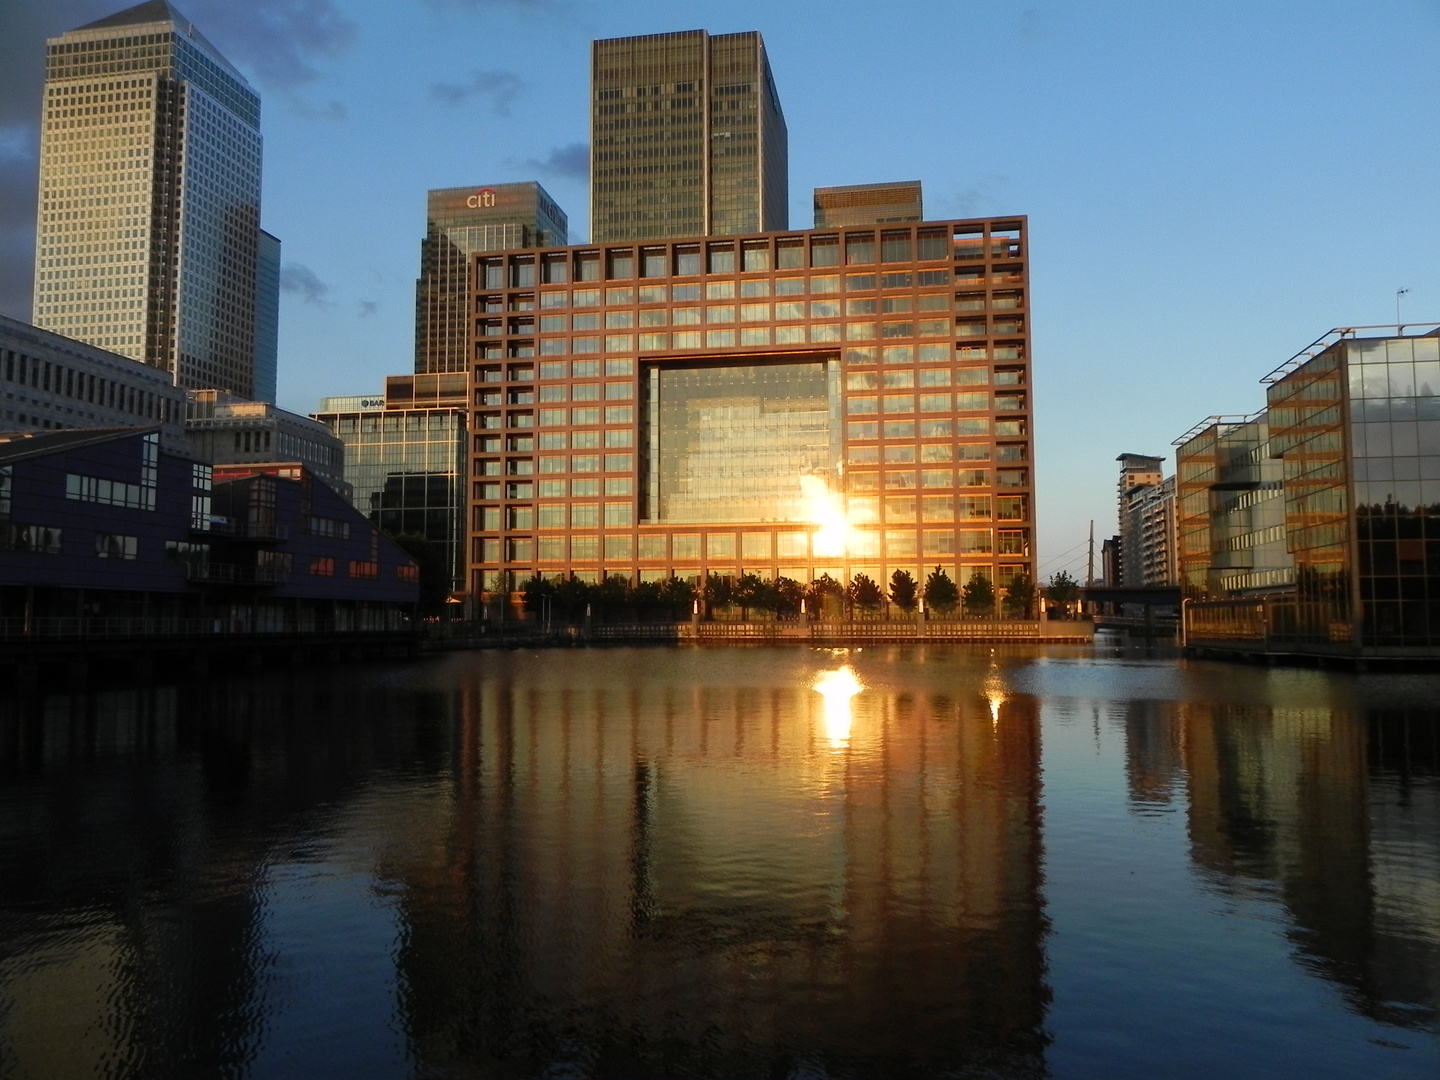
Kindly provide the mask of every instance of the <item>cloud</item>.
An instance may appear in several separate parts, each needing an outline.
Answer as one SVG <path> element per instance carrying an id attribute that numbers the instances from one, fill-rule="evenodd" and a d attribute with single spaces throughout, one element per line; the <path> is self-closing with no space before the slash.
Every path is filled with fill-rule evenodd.
<path id="1" fill-rule="evenodd" d="M 1017 26 L 1017 33 L 1023 40 L 1030 41 L 1047 40 L 1053 36 L 1052 30 L 1057 20 L 1057 14 L 1053 9 L 1027 8 L 1020 13 Z"/>
<path id="2" fill-rule="evenodd" d="M 310 269 L 302 264 L 292 262 L 283 265 L 280 276 L 280 286 L 283 292 L 298 294 L 303 302 L 319 306 L 328 306 L 328 286 Z"/>
<path id="3" fill-rule="evenodd" d="M 432 97 L 452 107 L 460 104 L 473 96 L 489 103 L 490 110 L 497 116 L 507 116 L 511 104 L 525 87 L 524 81 L 513 72 L 478 70 L 471 73 L 467 81 L 463 83 L 438 82 L 429 87 Z"/>
<path id="4" fill-rule="evenodd" d="M 343 122 L 348 120 L 348 110 L 341 102 L 333 100 L 323 105 L 293 95 L 288 102 L 289 112 L 303 119 L 327 122 Z"/>
<path id="5" fill-rule="evenodd" d="M 588 180 L 590 169 L 590 145 L 585 142 L 578 142 L 552 149 L 547 156 L 541 159 L 528 159 L 523 163 L 529 167 L 546 174 L 583 181 Z"/>
<path id="6" fill-rule="evenodd" d="M 378 312 L 380 305 L 378 301 L 364 300 L 359 300 L 359 317 L 363 319 L 372 316 Z"/>
<path id="7" fill-rule="evenodd" d="M 188 5 L 182 9 L 201 32 L 234 64 L 253 73 L 264 87 L 291 89 L 318 77 L 317 61 L 338 59 L 356 42 L 357 26 L 342 14 L 333 0 L 181 0 Z"/>

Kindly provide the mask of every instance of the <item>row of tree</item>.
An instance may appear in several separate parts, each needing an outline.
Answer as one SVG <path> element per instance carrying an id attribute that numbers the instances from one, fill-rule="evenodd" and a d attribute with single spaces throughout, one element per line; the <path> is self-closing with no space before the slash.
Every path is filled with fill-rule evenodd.
<path id="1" fill-rule="evenodd" d="M 753 611 L 779 618 L 797 618 L 803 609 L 812 617 L 839 616 L 849 618 L 878 616 L 887 603 L 904 614 L 914 613 L 923 601 L 926 611 L 940 617 L 952 616 L 958 609 L 968 617 L 990 617 L 999 609 L 1007 617 L 1030 618 L 1037 600 L 1037 588 L 1027 575 L 1016 575 L 999 596 L 989 578 L 975 571 L 963 587 L 958 587 L 943 569 L 936 567 L 921 585 L 908 571 L 898 570 L 891 575 L 888 591 L 864 573 L 855 574 L 847 585 L 826 574 L 807 584 L 782 576 L 768 580 L 752 573 L 734 577 L 711 574 L 697 586 L 673 576 L 663 581 L 633 584 L 618 574 L 594 584 L 573 577 L 555 580 L 535 575 L 522 587 L 525 610 L 561 622 L 572 622 L 587 616 L 603 620 L 629 615 L 641 619 L 686 619 L 699 603 L 708 618 L 718 611 L 739 609 L 741 619 L 748 622 Z M 1064 574 L 1057 575 L 1044 592 L 1047 599 L 1062 604 L 1071 602 L 1079 592 Z"/>

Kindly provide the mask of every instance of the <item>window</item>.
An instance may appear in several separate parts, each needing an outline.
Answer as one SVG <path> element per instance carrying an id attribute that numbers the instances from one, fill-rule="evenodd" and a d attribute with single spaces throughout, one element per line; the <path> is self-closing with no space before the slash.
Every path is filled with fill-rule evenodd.
<path id="1" fill-rule="evenodd" d="M 374 580 L 379 578 L 379 562 L 372 561 L 350 560 L 348 567 L 349 577 L 355 579 Z"/>
<path id="2" fill-rule="evenodd" d="M 599 520 L 599 509 L 598 504 L 588 503 L 577 503 L 571 505 L 571 528 L 594 528 L 598 526 Z"/>
<path id="3" fill-rule="evenodd" d="M 134 536 L 97 532 L 95 536 L 95 550 L 97 556 L 102 558 L 134 560 L 138 557 L 138 538 Z"/>
<path id="4" fill-rule="evenodd" d="M 700 274 L 700 251 L 698 245 L 677 245 L 675 249 L 675 268 L 674 273 L 678 276 L 691 276 Z"/>
<path id="5" fill-rule="evenodd" d="M 60 554 L 62 546 L 62 533 L 60 529 L 34 525 L 19 525 L 8 523 L 0 523 L 0 550 L 29 553 Z"/>
<path id="6" fill-rule="evenodd" d="M 317 557 L 311 559 L 309 567 L 309 573 L 314 576 L 334 577 L 335 573 L 335 559 L 331 557 Z"/>
<path id="7" fill-rule="evenodd" d="M 629 527 L 632 523 L 632 504 L 627 502 L 621 503 L 608 503 L 604 503 L 604 523 L 607 528 Z"/>

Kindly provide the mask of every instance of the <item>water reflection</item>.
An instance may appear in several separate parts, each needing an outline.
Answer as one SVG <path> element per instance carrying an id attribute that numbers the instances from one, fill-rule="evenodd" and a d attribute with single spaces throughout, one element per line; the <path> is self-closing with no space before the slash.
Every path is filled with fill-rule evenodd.
<path id="1" fill-rule="evenodd" d="M 631 651 L 483 654 L 388 671 L 333 670 L 223 685 L 56 698 L 0 711 L 0 1076 L 263 1075 L 300 1071 L 371 1076 L 1039 1076 L 1047 1073 L 1047 927 L 1076 914 L 1044 906 L 1041 724 L 1096 724 L 1124 732 L 1111 792 L 1122 817 L 1184 821 L 1181 852 L 1212 894 L 1277 903 L 1299 967 L 1343 995 L 1343 1008 L 1405 1036 L 1436 1029 L 1440 991 L 1440 756 L 1435 710 L 1357 709 L 1333 682 L 1335 704 L 1235 705 L 1202 684 L 1166 689 L 1151 671 L 1096 665 L 1084 694 L 1044 686 L 1027 656 L 900 648 L 839 657 L 793 650 Z M 1099 857 L 1117 836 L 1083 821 L 1064 834 Z M 1115 924 L 1113 946 L 1144 950 L 1144 932 Z M 1148 1039 L 1115 1015 L 1116 1039 Z M 1045 771 L 1060 778 L 1068 763 L 1052 748 Z"/>
<path id="2" fill-rule="evenodd" d="M 848 664 L 837 669 L 823 672 L 814 679 L 813 689 L 822 695 L 824 706 L 824 722 L 826 733 L 832 746 L 838 749 L 848 745 L 853 721 L 851 705 L 851 699 L 864 688 Z"/>

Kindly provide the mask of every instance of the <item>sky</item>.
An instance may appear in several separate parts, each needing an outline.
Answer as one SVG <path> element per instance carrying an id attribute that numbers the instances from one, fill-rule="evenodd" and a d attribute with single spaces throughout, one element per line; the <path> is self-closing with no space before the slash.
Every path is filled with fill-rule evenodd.
<path id="1" fill-rule="evenodd" d="M 414 290 L 428 188 L 539 179 L 569 215 L 571 242 L 587 239 L 588 66 L 592 38 L 695 29 L 763 32 L 789 129 L 791 227 L 810 228 L 814 186 L 922 179 L 927 218 L 1027 214 L 1030 228 L 1033 414 L 1041 579 L 1062 568 L 1083 577 L 1089 521 L 1098 540 L 1115 532 L 1116 455 L 1127 452 L 1173 455 L 1172 440 L 1211 414 L 1247 414 L 1263 407 L 1262 377 L 1333 327 L 1394 323 L 1399 288 L 1403 321 L 1440 320 L 1440 0 L 1133 2 L 1049 0 L 689 3 L 556 0 L 174 0 L 262 94 L 265 149 L 262 225 L 284 241 L 278 393 L 282 407 L 310 413 L 323 395 L 378 392 L 384 376 L 413 370 Z M 123 0 L 0 0 L 0 313 L 29 317 L 43 39 L 127 6 Z"/>

